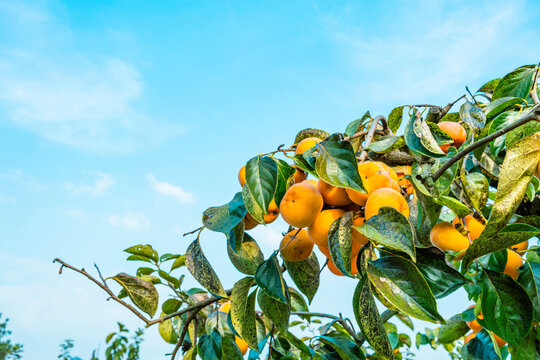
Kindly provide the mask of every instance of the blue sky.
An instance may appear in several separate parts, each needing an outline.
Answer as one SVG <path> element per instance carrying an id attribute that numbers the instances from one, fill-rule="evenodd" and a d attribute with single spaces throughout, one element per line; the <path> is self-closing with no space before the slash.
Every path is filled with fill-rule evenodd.
<path id="1" fill-rule="evenodd" d="M 337 132 L 368 109 L 373 114 L 386 114 L 397 105 L 421 103 L 444 104 L 462 95 L 466 84 L 472 89 L 523 64 L 540 61 L 538 7 L 533 1 L 459 1 L 381 2 L 281 1 L 162 1 L 77 1 L 0 1 L 0 311 L 12 319 L 10 323 L 14 339 L 25 344 L 25 359 L 54 359 L 64 338 L 74 338 L 76 355 L 87 357 L 119 320 L 134 328 L 142 324 L 119 306 L 107 301 L 98 288 L 68 270 L 60 277 L 51 262 L 54 256 L 89 269 L 95 260 L 106 274 L 135 271 L 135 264 L 126 263 L 121 250 L 137 243 L 151 243 L 161 252 L 184 252 L 190 240 L 179 235 L 200 225 L 200 213 L 207 207 L 227 202 L 238 189 L 237 171 L 251 156 L 273 150 L 281 143 L 290 144 L 298 130 L 311 126 Z M 349 300 L 355 285 L 353 281 L 324 275 L 322 287 L 313 304 L 312 310 L 338 309 L 351 315 Z M 202 246 L 229 288 L 240 275 L 226 259 L 224 237 L 205 231 Z M 278 221 L 270 226 L 252 231 L 267 256 L 277 247 L 285 223 Z M 171 350 L 152 329 L 147 332 L 142 358 L 154 359 Z M 441 302 L 441 314 L 450 317 L 468 304 L 462 292 Z M 417 358 L 430 360 L 434 353 L 426 350 Z"/>

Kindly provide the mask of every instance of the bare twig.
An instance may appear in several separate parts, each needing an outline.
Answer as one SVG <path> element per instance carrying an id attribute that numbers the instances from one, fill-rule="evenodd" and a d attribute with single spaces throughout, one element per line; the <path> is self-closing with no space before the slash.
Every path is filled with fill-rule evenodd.
<path id="1" fill-rule="evenodd" d="M 198 231 L 202 231 L 204 228 L 204 226 L 202 226 L 198 228 L 189 232 L 183 234 L 183 238 L 184 237 L 188 235 L 192 234 Z"/>
<path id="2" fill-rule="evenodd" d="M 449 168 L 455 163 L 468 154 L 474 150 L 482 146 L 514 129 L 530 121 L 540 121 L 540 104 L 537 104 L 532 108 L 527 115 L 525 115 L 517 121 L 510 125 L 493 133 L 490 135 L 485 137 L 459 152 L 455 155 L 433 174 L 433 180 L 435 181 Z"/>
<path id="3" fill-rule="evenodd" d="M 368 152 L 367 149 L 373 139 L 377 126 L 379 122 L 382 122 L 383 126 L 387 126 L 387 122 L 385 117 L 381 115 L 379 115 L 373 119 L 370 126 L 369 130 L 366 136 L 365 142 L 363 148 L 364 149 L 359 157 L 359 162 L 363 162 L 367 156 Z"/>
<path id="4" fill-rule="evenodd" d="M 189 313 L 183 325 L 179 340 L 173 351 L 171 356 L 171 360 L 174 360 L 177 353 L 184 341 L 190 322 L 193 321 L 200 310 L 200 308 Z M 193 343 L 192 342 L 192 346 L 196 346 L 195 341 L 195 339 L 192 339 Z M 197 327 L 197 321 L 195 321 L 195 326 Z M 197 332 L 197 328 L 194 330 Z"/>
<path id="5" fill-rule="evenodd" d="M 284 144 L 282 144 L 278 146 L 277 150 L 261 155 L 263 156 L 268 155 L 272 155 L 278 153 L 278 152 L 282 152 L 285 155 L 287 155 L 287 152 L 290 152 L 295 151 L 295 148 L 291 148 L 283 149 L 282 147 L 286 145 Z"/>
<path id="6" fill-rule="evenodd" d="M 462 99 L 466 97 L 465 93 L 464 95 L 463 95 L 454 101 L 450 103 L 449 103 L 443 108 L 442 109 L 441 117 L 442 117 L 447 114 L 450 109 L 458 102 Z"/>
<path id="7" fill-rule="evenodd" d="M 367 131 L 362 131 L 352 135 L 349 137 L 344 137 L 345 142 L 346 141 L 349 141 L 356 138 L 366 135 L 369 132 Z M 376 130 L 375 133 L 375 134 L 380 135 L 387 135 L 384 131 L 380 130 Z"/>
<path id="8" fill-rule="evenodd" d="M 112 299 L 121 304 L 127 308 L 138 317 L 148 325 L 151 320 L 148 319 L 133 307 L 116 296 L 108 287 L 105 283 L 101 283 L 87 272 L 84 268 L 78 269 L 66 263 L 60 259 L 56 258 L 53 261 L 53 263 L 57 262 L 61 264 L 59 272 L 61 275 L 63 267 L 68 268 L 85 276 L 100 287 L 106 292 L 107 292 Z"/>

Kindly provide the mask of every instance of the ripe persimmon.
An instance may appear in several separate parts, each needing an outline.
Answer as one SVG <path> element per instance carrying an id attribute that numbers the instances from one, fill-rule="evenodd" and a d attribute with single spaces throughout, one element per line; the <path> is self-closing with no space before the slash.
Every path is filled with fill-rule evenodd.
<path id="1" fill-rule="evenodd" d="M 508 250 L 507 248 L 507 261 L 505 266 L 504 273 L 505 273 L 511 276 L 514 280 L 518 277 L 519 273 L 518 268 L 523 265 L 523 261 L 520 255 L 514 251 L 512 250 Z"/>
<path id="2" fill-rule="evenodd" d="M 280 249 L 281 255 L 284 260 L 291 262 L 296 262 L 301 261 L 305 259 L 311 255 L 314 244 L 310 239 L 308 234 L 305 229 L 294 229 L 286 234 L 283 238 L 280 244 Z"/>
<path id="3" fill-rule="evenodd" d="M 453 225 L 460 223 L 467 229 L 468 235 L 472 241 L 476 240 L 480 235 L 484 231 L 485 225 L 471 215 L 466 215 L 464 218 L 464 222 L 456 216 L 452 222 Z"/>
<path id="4" fill-rule="evenodd" d="M 322 141 L 321 139 L 314 137 L 310 137 L 302 140 L 298 143 L 295 149 L 295 155 L 299 155 L 304 153 L 307 150 L 315 146 L 317 143 Z"/>
<path id="5" fill-rule="evenodd" d="M 453 225 L 448 222 L 440 222 L 433 227 L 430 233 L 430 239 L 433 244 L 434 245 L 443 250 L 449 250 L 457 252 L 468 248 L 470 244 L 469 239 L 456 229 Z M 463 254 L 460 254 L 455 260 L 460 260 Z"/>
<path id="6" fill-rule="evenodd" d="M 318 189 L 322 196 L 325 204 L 333 206 L 345 206 L 351 204 L 352 202 L 344 188 L 333 186 L 320 179 L 319 178 L 318 185 Z"/>
<path id="7" fill-rule="evenodd" d="M 453 143 L 442 145 L 440 145 L 441 150 L 445 153 L 447 153 L 449 148 L 453 146 L 458 149 L 466 140 L 467 135 L 464 127 L 460 124 L 456 122 L 446 121 L 438 123 L 439 128 L 445 132 L 453 139 Z"/>
<path id="8" fill-rule="evenodd" d="M 290 225 L 297 228 L 302 228 L 311 225 L 322 209 L 323 205 L 323 198 L 317 189 L 310 185 L 303 182 L 301 183 L 292 185 L 286 192 L 280 204 L 280 212 L 284 220 Z"/>
<path id="9" fill-rule="evenodd" d="M 403 196 L 397 191 L 393 189 L 389 188 L 381 188 L 376 190 L 372 193 L 369 196 L 365 206 L 365 218 L 366 220 L 378 214 L 379 209 L 382 207 L 391 207 L 397 210 L 407 217 L 409 217 L 409 208 L 407 202 Z"/>

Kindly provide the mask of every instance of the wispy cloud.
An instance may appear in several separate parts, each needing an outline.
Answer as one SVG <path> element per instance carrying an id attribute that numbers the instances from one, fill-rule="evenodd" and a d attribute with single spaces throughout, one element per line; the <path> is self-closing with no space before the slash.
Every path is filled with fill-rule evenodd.
<path id="1" fill-rule="evenodd" d="M 124 153 L 156 144 L 182 133 L 182 128 L 150 117 L 137 105 L 143 96 L 144 83 L 142 75 L 135 65 L 119 58 L 105 54 L 97 55 L 81 53 L 77 48 L 77 35 L 45 8 L 28 5 L 15 6 L 0 2 L 0 29 L 18 40 L 16 45 L 0 53 L 0 108 L 4 108 L 10 120 L 18 126 L 41 136 L 49 140 L 85 150 L 106 153 Z"/>
<path id="2" fill-rule="evenodd" d="M 343 84 L 352 88 L 349 98 L 341 99 L 343 103 L 358 104 L 363 98 L 376 99 L 382 104 L 390 102 L 394 104 L 433 99 L 455 92 L 456 98 L 463 93 L 465 84 L 475 86 L 502 74 L 485 74 L 485 68 L 509 63 L 518 66 L 528 62 L 536 62 L 540 53 L 538 49 L 533 50 L 530 45 L 539 34 L 522 26 L 529 15 L 524 11 L 525 1 L 506 2 L 502 1 L 460 2 L 453 7 L 442 1 L 421 1 L 417 3 L 405 2 L 391 2 L 384 6 L 388 11 L 382 12 L 367 25 L 359 8 L 349 7 L 331 12 L 320 12 L 321 19 L 329 37 L 336 46 L 337 53 L 350 71 L 350 84 Z M 503 44 L 511 44 L 514 49 L 523 48 L 529 51 L 518 54 L 514 51 L 507 51 Z M 519 31 L 520 37 L 514 36 Z M 507 68 L 508 73 L 514 68 Z"/>
<path id="3" fill-rule="evenodd" d="M 16 169 L 14 170 L 9 170 L 5 172 L 0 173 L 0 180 L 2 180 L 21 185 L 28 188 L 38 191 L 45 190 L 46 186 L 44 185 L 33 176 L 26 173 L 21 169 Z"/>
<path id="4" fill-rule="evenodd" d="M 86 184 L 78 184 L 78 185 L 68 182 L 64 182 L 64 188 L 71 192 L 75 194 L 88 194 L 92 196 L 98 196 L 103 194 L 109 190 L 117 181 L 108 174 L 102 173 L 98 173 L 94 183 L 90 185 Z"/>
<path id="5" fill-rule="evenodd" d="M 173 197 L 181 203 L 192 203 L 196 202 L 194 194 L 186 191 L 179 186 L 173 185 L 169 183 L 165 182 L 158 181 L 152 174 L 148 174 L 147 178 L 150 182 L 152 189 L 157 192 L 161 194 Z"/>
<path id="6" fill-rule="evenodd" d="M 147 228 L 149 228 L 150 224 L 150 220 L 145 216 L 141 214 L 133 213 L 128 213 L 124 215 L 117 215 L 111 214 L 108 218 L 109 223 L 115 226 L 122 227 L 131 230 L 137 231 L 141 231 Z"/>

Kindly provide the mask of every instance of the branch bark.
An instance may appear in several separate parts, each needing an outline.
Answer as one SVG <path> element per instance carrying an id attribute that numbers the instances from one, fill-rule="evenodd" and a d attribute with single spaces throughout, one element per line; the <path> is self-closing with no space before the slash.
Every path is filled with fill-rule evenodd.
<path id="1" fill-rule="evenodd" d="M 525 124 L 530 121 L 540 121 L 540 103 L 531 108 L 529 113 L 521 118 L 517 121 L 510 125 L 504 128 L 497 131 L 490 135 L 485 137 L 459 152 L 455 155 L 433 174 L 433 180 L 435 181 L 448 169 L 455 163 L 468 154 L 474 150 L 505 134 L 510 131 L 520 126 Z"/>
<path id="2" fill-rule="evenodd" d="M 361 162 L 363 162 L 367 156 L 368 152 L 367 148 L 372 141 L 379 122 L 383 123 L 383 129 L 388 127 L 387 125 L 387 121 L 385 117 L 381 115 L 379 115 L 373 119 L 368 132 L 364 143 L 363 148 L 364 149 L 358 159 Z"/>

